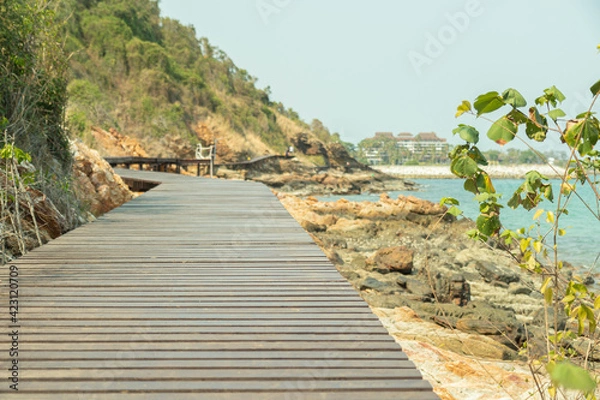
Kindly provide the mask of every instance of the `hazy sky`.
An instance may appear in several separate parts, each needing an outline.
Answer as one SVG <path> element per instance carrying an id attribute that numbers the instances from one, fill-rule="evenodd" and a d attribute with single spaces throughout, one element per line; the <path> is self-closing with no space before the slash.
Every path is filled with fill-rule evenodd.
<path id="1" fill-rule="evenodd" d="M 408 132 L 433 131 L 455 143 L 451 132 L 457 123 L 474 123 L 468 118 L 454 119 L 455 107 L 464 99 L 473 100 L 476 95 L 492 90 L 501 92 L 510 86 L 520 90 L 528 100 L 537 97 L 543 89 L 554 84 L 568 96 L 563 108 L 569 115 L 588 107 L 591 96 L 588 88 L 600 78 L 600 55 L 595 48 L 600 41 L 600 1 L 596 0 L 420 0 L 162 0 L 160 4 L 164 15 L 195 26 L 197 33 L 227 53 L 236 64 L 258 78 L 258 87 L 271 86 L 272 99 L 296 110 L 306 122 L 318 117 L 333 132 L 339 132 L 344 140 L 356 143 L 377 131 Z M 478 122 L 483 133 L 490 124 Z"/>

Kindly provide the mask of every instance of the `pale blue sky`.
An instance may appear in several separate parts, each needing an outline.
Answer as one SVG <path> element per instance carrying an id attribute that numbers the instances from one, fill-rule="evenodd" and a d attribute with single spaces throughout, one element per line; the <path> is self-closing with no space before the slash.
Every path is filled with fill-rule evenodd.
<path id="1" fill-rule="evenodd" d="M 600 1 L 596 0 L 451 0 L 170 0 L 161 0 L 162 14 L 195 26 L 197 33 L 227 53 L 238 66 L 258 78 L 258 87 L 271 86 L 272 99 L 296 110 L 306 122 L 318 117 L 333 132 L 339 132 L 344 140 L 356 143 L 377 131 L 408 132 L 433 131 L 455 143 L 451 132 L 457 123 L 472 123 L 469 118 L 454 119 L 454 111 L 462 99 L 472 100 L 476 95 L 492 90 L 502 91 L 511 86 L 520 90 L 528 100 L 538 96 L 543 89 L 554 84 L 569 98 L 562 108 L 570 115 L 588 106 L 591 95 L 588 88 L 600 78 L 600 55 L 595 48 L 600 41 Z M 488 124 L 475 123 L 484 133 Z"/>

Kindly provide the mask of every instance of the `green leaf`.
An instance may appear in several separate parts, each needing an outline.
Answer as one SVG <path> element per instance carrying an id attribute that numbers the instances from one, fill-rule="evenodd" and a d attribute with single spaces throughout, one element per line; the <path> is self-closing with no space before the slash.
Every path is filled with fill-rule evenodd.
<path id="1" fill-rule="evenodd" d="M 547 100 L 547 101 L 551 103 L 553 107 L 556 107 L 557 103 L 562 103 L 566 98 L 562 92 L 557 88 L 553 84 L 553 86 L 549 88 L 544 90 L 545 96 Z"/>
<path id="2" fill-rule="evenodd" d="M 529 118 L 526 125 L 526 133 L 529 138 L 537 141 L 541 142 L 545 140 L 548 129 L 547 124 L 547 120 L 544 116 L 540 114 L 536 107 L 531 107 L 529 110 Z"/>
<path id="3" fill-rule="evenodd" d="M 472 110 L 472 108 L 470 102 L 466 100 L 463 100 L 461 104 L 457 107 L 457 111 L 455 115 L 455 117 L 458 117 L 467 112 L 473 111 Z"/>
<path id="4" fill-rule="evenodd" d="M 586 111 L 584 112 L 579 114 L 575 117 L 578 121 L 578 119 L 590 118 L 597 113 L 593 112 Z"/>
<path id="5" fill-rule="evenodd" d="M 514 107 L 515 108 L 522 107 L 526 107 L 527 103 L 525 99 L 517 90 L 510 88 L 503 93 L 502 97 L 504 102 Z"/>
<path id="6" fill-rule="evenodd" d="M 546 288 L 549 287 L 550 283 L 552 283 L 553 278 L 551 277 L 547 277 L 542 285 L 540 289 L 541 292 L 545 292 Z"/>
<path id="7" fill-rule="evenodd" d="M 591 91 L 593 96 L 595 96 L 599 94 L 600 92 L 600 80 L 598 81 L 590 87 L 590 91 Z"/>
<path id="8" fill-rule="evenodd" d="M 477 177 L 476 182 L 477 187 L 480 192 L 495 193 L 496 193 L 496 191 L 492 183 L 490 176 L 485 172 L 481 172 Z"/>
<path id="9" fill-rule="evenodd" d="M 590 393 L 594 391 L 597 385 L 594 379 L 593 379 L 588 371 L 569 362 L 565 360 L 565 362 L 558 363 L 549 371 L 551 379 L 555 384 L 564 388 L 576 390 L 586 393 Z"/>
<path id="10" fill-rule="evenodd" d="M 475 179 L 471 178 L 466 180 L 465 181 L 463 187 L 466 191 L 476 194 L 478 193 L 478 189 L 476 183 L 475 184 Z"/>
<path id="11" fill-rule="evenodd" d="M 516 109 L 514 109 L 509 113 L 507 114 L 508 118 L 512 120 L 519 125 L 524 124 L 528 121 L 528 117 L 521 111 Z"/>
<path id="12" fill-rule="evenodd" d="M 585 156 L 589 154 L 593 151 L 594 147 L 598 141 L 600 134 L 600 127 L 597 120 L 594 117 L 586 119 L 580 120 L 576 123 L 568 127 L 567 131 L 565 133 L 564 137 L 567 144 L 572 147 L 576 147 L 581 155 Z"/>
<path id="13" fill-rule="evenodd" d="M 509 200 L 507 203 L 507 204 L 510 208 L 515 209 L 521 204 L 521 201 L 520 192 L 516 191 L 513 195 Z"/>
<path id="14" fill-rule="evenodd" d="M 468 152 L 468 156 L 474 160 L 477 164 L 487 166 L 488 162 L 486 158 L 477 147 L 473 146 Z"/>
<path id="15" fill-rule="evenodd" d="M 454 206 L 453 206 L 448 209 L 447 213 L 456 217 L 457 217 L 463 213 L 458 207 Z"/>
<path id="16" fill-rule="evenodd" d="M 476 162 L 471 158 L 465 155 L 462 155 L 452 160 L 451 167 L 451 172 L 456 175 L 462 178 L 468 177 L 472 177 L 480 170 Z"/>
<path id="17" fill-rule="evenodd" d="M 486 236 L 490 236 L 494 234 L 499 230 L 501 226 L 500 222 L 499 217 L 495 215 L 491 216 L 485 215 L 481 215 L 477 218 L 476 222 L 478 230 Z"/>
<path id="18" fill-rule="evenodd" d="M 566 230 L 561 228 L 559 229 L 558 230 L 558 235 L 561 236 L 561 237 L 566 235 Z"/>
<path id="19" fill-rule="evenodd" d="M 551 185 L 546 185 L 543 192 L 545 197 L 550 201 L 552 202 L 554 198 L 553 191 L 553 189 Z"/>
<path id="20" fill-rule="evenodd" d="M 474 103 L 474 106 L 477 111 L 477 115 L 479 116 L 483 114 L 492 112 L 500 108 L 505 104 L 503 100 L 496 91 L 492 91 L 482 95 L 478 96 Z"/>
<path id="21" fill-rule="evenodd" d="M 459 134 L 460 137 L 467 142 L 475 144 L 479 142 L 479 133 L 474 127 L 467 125 L 461 124 L 453 130 L 453 134 Z"/>
<path id="22" fill-rule="evenodd" d="M 457 199 L 450 197 L 444 197 L 439 201 L 440 206 L 451 205 L 459 205 L 460 203 Z"/>
<path id="23" fill-rule="evenodd" d="M 546 287 L 543 293 L 544 294 L 544 298 L 547 305 L 551 305 L 552 304 L 553 296 L 553 289 L 550 287 Z"/>
<path id="24" fill-rule="evenodd" d="M 518 129 L 518 125 L 513 121 L 506 116 L 504 116 L 498 120 L 492 125 L 488 131 L 487 136 L 492 140 L 501 145 L 503 145 L 513 140 L 516 134 Z"/>
<path id="25" fill-rule="evenodd" d="M 566 116 L 566 114 L 562 109 L 556 108 L 558 109 L 554 109 L 548 112 L 548 116 L 553 120 L 555 121 L 560 118 Z"/>

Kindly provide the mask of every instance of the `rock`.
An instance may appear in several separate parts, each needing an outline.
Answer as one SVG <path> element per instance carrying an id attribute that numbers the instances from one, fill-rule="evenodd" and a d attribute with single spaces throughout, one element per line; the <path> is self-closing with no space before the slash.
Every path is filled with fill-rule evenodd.
<path id="1" fill-rule="evenodd" d="M 407 288 L 408 279 L 407 278 L 403 276 L 399 276 L 396 280 L 397 285 L 402 288 L 404 289 L 408 289 Z"/>
<path id="2" fill-rule="evenodd" d="M 422 319 L 412 310 L 406 307 L 398 307 L 394 309 L 374 308 L 376 314 L 394 337 L 402 343 L 407 340 L 414 340 L 433 345 L 440 349 L 455 352 L 454 357 L 446 358 L 446 361 L 451 361 L 456 358 L 457 354 L 480 357 L 487 359 L 506 360 L 515 359 L 515 352 L 487 336 L 470 334 L 459 331 L 452 331 Z"/>
<path id="3" fill-rule="evenodd" d="M 542 327 L 546 326 L 546 319 L 545 314 L 544 307 L 541 307 L 534 315 L 532 321 L 530 325 L 533 326 Z M 558 325 L 557 327 L 560 332 L 566 328 L 567 318 L 562 309 L 560 309 L 558 313 Z M 554 310 L 552 307 L 548 307 L 547 311 L 548 317 L 548 321 L 549 325 L 554 326 Z"/>
<path id="4" fill-rule="evenodd" d="M 412 196 L 408 196 L 408 197 L 400 195 L 397 199 L 404 204 L 406 210 L 416 214 L 423 215 L 435 215 L 439 216 L 443 215 L 447 211 L 446 207 L 443 207 L 438 204 Z"/>
<path id="5" fill-rule="evenodd" d="M 451 279 L 451 283 L 449 296 L 451 302 L 457 305 L 462 306 L 466 305 L 470 299 L 470 286 L 463 275 L 455 274 Z"/>
<path id="6" fill-rule="evenodd" d="M 580 355 L 584 358 L 592 362 L 596 362 L 600 361 L 600 349 L 598 349 L 597 343 L 594 341 L 584 337 L 580 337 L 570 343 L 570 346 Z"/>
<path id="7" fill-rule="evenodd" d="M 420 280 L 416 279 L 407 279 L 406 286 L 407 292 L 413 295 L 409 299 L 419 301 L 430 302 L 434 300 L 434 295 L 433 290 L 429 284 Z"/>
<path id="8" fill-rule="evenodd" d="M 372 277 L 367 277 L 367 278 L 363 280 L 360 286 L 360 291 L 362 291 L 370 289 L 378 291 L 382 291 L 388 287 L 388 284 L 380 281 Z"/>
<path id="9" fill-rule="evenodd" d="M 148 157 L 148 155 L 137 140 L 124 135 L 112 128 L 107 131 L 95 126 L 91 128 L 92 134 L 95 140 L 95 145 L 100 152 L 104 155 L 119 156 L 127 156 Z"/>
<path id="10" fill-rule="evenodd" d="M 488 282 L 491 283 L 494 287 L 498 287 L 504 289 L 508 289 L 509 287 L 510 286 L 506 283 L 501 281 L 493 280 L 495 281 Z"/>
<path id="11" fill-rule="evenodd" d="M 377 270 L 382 273 L 399 272 L 405 275 L 411 274 L 413 269 L 413 260 L 414 252 L 406 247 L 404 246 L 397 246 L 380 249 L 373 257 L 373 261 L 377 266 Z"/>
<path id="12" fill-rule="evenodd" d="M 335 265 L 343 265 L 344 261 L 340 255 L 335 251 L 331 249 L 324 249 L 323 251 L 327 258 Z"/>
<path id="13" fill-rule="evenodd" d="M 519 278 L 518 274 L 512 271 L 507 268 L 485 262 L 481 262 L 477 261 L 475 264 L 475 268 L 487 282 L 499 281 L 509 285 L 512 282 L 518 282 L 520 278 Z"/>
<path id="14" fill-rule="evenodd" d="M 502 333 L 502 327 L 495 324 L 487 320 L 483 320 L 475 318 L 461 318 L 456 323 L 456 328 L 464 332 L 481 334 L 482 335 L 497 335 Z"/>
<path id="15" fill-rule="evenodd" d="M 367 220 L 351 220 L 344 218 L 340 218 L 334 225 L 327 228 L 327 232 L 331 233 L 335 233 L 343 235 L 364 235 L 368 233 L 374 229 L 376 225 L 372 222 Z"/>
<path id="16" fill-rule="evenodd" d="M 90 149 L 82 143 L 78 141 L 71 141 L 71 148 L 74 154 L 73 174 L 75 178 L 74 190 L 76 195 L 81 202 L 89 207 L 89 210 L 93 215 L 98 216 L 111 210 L 119 206 L 133 198 L 133 194 L 118 175 L 116 175 L 108 163 L 99 155 L 97 151 Z"/>
<path id="17" fill-rule="evenodd" d="M 217 167 L 215 172 L 215 176 L 222 179 L 239 180 L 244 180 L 245 178 L 245 171 L 242 171 L 232 170 L 223 165 Z"/>
<path id="18" fill-rule="evenodd" d="M 510 284 L 508 288 L 510 293 L 516 295 L 529 295 L 532 293 L 532 289 L 528 287 L 521 285 L 517 284 L 513 282 L 513 283 Z"/>
<path id="19" fill-rule="evenodd" d="M 525 335 L 523 325 L 514 318 L 502 319 L 498 317 L 494 318 L 476 317 L 471 316 L 457 320 L 456 327 L 460 331 L 482 335 L 491 336 L 496 340 L 510 348 L 518 349 L 525 339 Z"/>
<path id="20" fill-rule="evenodd" d="M 313 221 L 308 220 L 304 220 L 299 224 L 308 232 L 322 232 L 326 230 L 327 229 L 325 226 L 318 224 Z"/>

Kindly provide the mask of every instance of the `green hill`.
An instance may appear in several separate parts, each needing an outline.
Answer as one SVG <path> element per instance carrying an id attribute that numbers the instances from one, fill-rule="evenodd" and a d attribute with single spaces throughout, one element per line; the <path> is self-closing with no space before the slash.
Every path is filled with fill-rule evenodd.
<path id="1" fill-rule="evenodd" d="M 281 155 L 290 144 L 309 151 L 299 155 L 306 164 L 327 165 L 340 153 L 339 135 L 331 133 L 316 119 L 309 125 L 301 120 L 296 112 L 271 99 L 269 90 L 256 88 L 256 79 L 247 71 L 235 65 L 225 52 L 211 45 L 207 38 L 198 38 L 195 29 L 170 18 L 161 17 L 157 0 L 65 0 L 60 15 L 67 20 L 66 49 L 70 57 L 69 99 L 67 117 L 71 132 L 93 147 L 92 125 L 107 130 L 111 128 L 140 141 L 147 153 L 153 156 L 172 156 L 191 157 L 197 141 L 208 142 L 218 139 L 218 155 L 221 161 L 235 161 L 268 153 Z"/>

